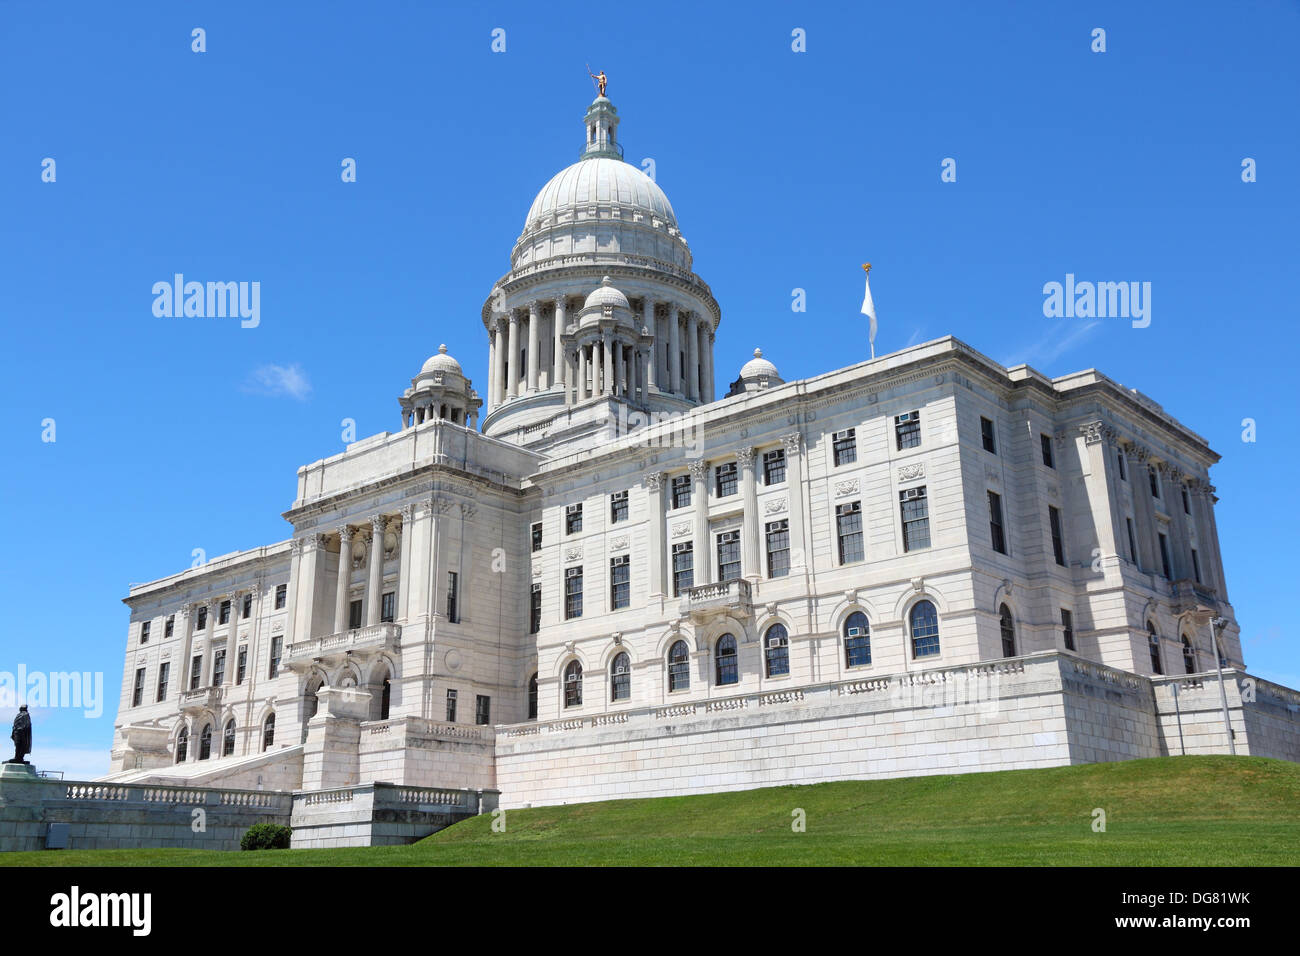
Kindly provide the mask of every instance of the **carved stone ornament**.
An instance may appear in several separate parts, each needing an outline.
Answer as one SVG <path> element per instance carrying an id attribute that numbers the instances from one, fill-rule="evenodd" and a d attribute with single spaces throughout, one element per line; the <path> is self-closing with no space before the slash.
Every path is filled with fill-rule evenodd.
<path id="1" fill-rule="evenodd" d="M 737 460 L 739 465 L 743 468 L 752 467 L 755 459 L 755 450 L 751 447 L 741 448 L 737 453 Z"/>
<path id="2" fill-rule="evenodd" d="M 859 489 L 859 483 L 858 479 L 853 479 L 849 480 L 841 481 L 835 483 L 835 492 L 837 496 L 847 495 L 857 493 Z"/>
<path id="3" fill-rule="evenodd" d="M 897 475 L 898 481 L 903 482 L 924 479 L 926 474 L 925 463 L 914 463 L 905 465 L 899 467 Z"/>
<path id="4" fill-rule="evenodd" d="M 565 557 L 566 561 L 574 561 L 581 560 L 583 556 L 583 549 L 576 547 L 567 549 L 565 553 Z"/>
<path id="5" fill-rule="evenodd" d="M 689 465 L 690 472 L 694 480 L 699 481 L 705 479 L 708 473 L 708 462 L 701 458 L 691 461 Z"/>
<path id="6" fill-rule="evenodd" d="M 652 492 L 660 492 L 665 477 L 662 472 L 653 472 L 646 475 L 644 479 L 647 489 Z"/>
<path id="7" fill-rule="evenodd" d="M 629 549 L 629 539 L 625 535 L 612 540 L 610 544 L 611 550 L 617 551 Z"/>
<path id="8" fill-rule="evenodd" d="M 787 454 L 789 456 L 797 455 L 801 449 L 802 441 L 801 433 L 794 432 L 783 436 L 781 438 Z"/>
<path id="9" fill-rule="evenodd" d="M 675 538 L 687 535 L 691 533 L 691 525 L 688 523 L 680 523 L 673 526 L 671 534 Z"/>
<path id="10" fill-rule="evenodd" d="M 767 500 L 764 505 L 764 510 L 766 514 L 777 514 L 785 511 L 787 507 L 787 499 L 783 498 Z"/>

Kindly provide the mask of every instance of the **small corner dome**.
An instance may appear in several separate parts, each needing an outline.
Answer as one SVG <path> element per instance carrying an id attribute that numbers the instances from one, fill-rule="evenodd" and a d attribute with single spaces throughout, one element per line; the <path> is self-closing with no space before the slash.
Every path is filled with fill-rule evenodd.
<path id="1" fill-rule="evenodd" d="M 742 367 L 740 374 L 742 379 L 759 379 L 763 378 L 781 380 L 775 365 L 763 357 L 762 349 L 757 347 L 754 351 L 754 357 Z"/>
<path id="2" fill-rule="evenodd" d="M 602 308 L 607 305 L 617 308 L 627 309 L 631 308 L 628 300 L 624 294 L 612 285 L 610 277 L 604 276 L 601 285 L 590 294 L 585 301 L 583 309 Z"/>
<path id="3" fill-rule="evenodd" d="M 434 373 L 452 373 L 463 376 L 462 368 L 458 361 L 448 354 L 446 344 L 441 344 L 437 353 L 429 358 L 423 365 L 420 372 L 420 377 Z"/>

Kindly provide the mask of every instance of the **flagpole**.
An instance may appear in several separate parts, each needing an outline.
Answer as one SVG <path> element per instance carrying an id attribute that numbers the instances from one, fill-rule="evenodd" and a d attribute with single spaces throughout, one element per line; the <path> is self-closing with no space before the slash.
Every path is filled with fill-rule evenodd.
<path id="1" fill-rule="evenodd" d="M 869 328 L 869 343 L 871 360 L 875 360 L 874 341 L 876 320 L 874 304 L 870 296 L 869 283 L 870 263 L 864 263 L 863 267 L 866 278 L 866 288 L 862 313 L 868 315 L 871 321 Z"/>

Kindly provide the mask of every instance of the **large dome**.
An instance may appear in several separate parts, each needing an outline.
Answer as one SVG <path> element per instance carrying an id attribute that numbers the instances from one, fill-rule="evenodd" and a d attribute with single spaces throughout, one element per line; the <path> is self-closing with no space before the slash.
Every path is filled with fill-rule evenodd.
<path id="1" fill-rule="evenodd" d="M 530 207 L 524 228 L 554 215 L 565 216 L 570 213 L 582 217 L 592 206 L 608 208 L 616 205 L 626 217 L 638 210 L 660 219 L 676 228 L 677 221 L 669 200 L 653 180 L 638 168 L 618 159 L 599 157 L 580 160 L 556 174 L 540 191 Z"/>

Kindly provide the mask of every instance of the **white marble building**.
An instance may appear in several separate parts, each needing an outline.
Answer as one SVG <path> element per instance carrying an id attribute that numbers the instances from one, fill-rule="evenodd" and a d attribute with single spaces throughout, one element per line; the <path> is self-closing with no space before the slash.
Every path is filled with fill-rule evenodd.
<path id="1" fill-rule="evenodd" d="M 1227 749 L 1226 716 L 1238 751 L 1300 759 L 1299 695 L 1246 676 L 1220 555 L 1209 471 L 1219 456 L 1154 401 L 1092 369 L 1050 380 L 1026 365 L 1006 369 L 951 336 L 791 383 L 757 350 L 732 382 L 716 377 L 714 345 L 722 310 L 701 277 L 664 191 L 621 157 L 616 109 L 602 96 L 586 111 L 582 155 L 543 187 L 481 312 L 490 373 L 483 398 L 444 347 L 426 361 L 400 396 L 401 425 L 299 469 L 288 539 L 133 588 L 111 780 L 321 791 L 375 783 L 500 791 L 505 806 L 833 779 L 1046 765 Z M 1222 680 L 1208 616 L 1221 616 Z M 979 684 L 978 700 L 943 695 Z"/>

